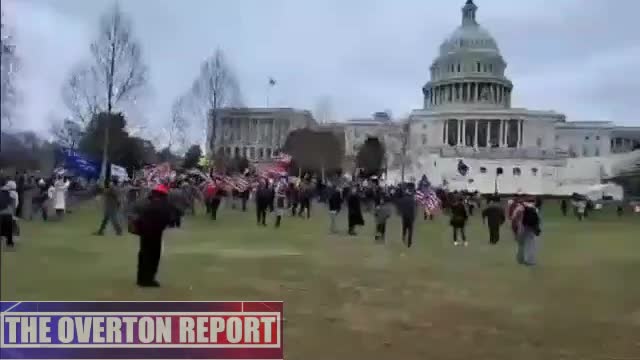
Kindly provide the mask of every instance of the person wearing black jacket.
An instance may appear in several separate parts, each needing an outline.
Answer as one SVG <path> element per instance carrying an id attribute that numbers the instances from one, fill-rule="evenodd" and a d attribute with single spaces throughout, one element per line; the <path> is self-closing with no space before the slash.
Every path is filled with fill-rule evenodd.
<path id="1" fill-rule="evenodd" d="M 270 189 L 266 183 L 262 180 L 256 191 L 256 202 L 257 222 L 259 226 L 266 226 L 266 212 L 270 205 L 272 198 L 272 193 Z"/>
<path id="2" fill-rule="evenodd" d="M 417 210 L 417 205 L 414 192 L 412 188 L 407 188 L 402 196 L 397 202 L 397 208 L 402 220 L 402 240 L 407 246 L 409 249 L 412 245 L 412 241 L 414 224 Z"/>
<path id="3" fill-rule="evenodd" d="M 148 198 L 139 203 L 134 207 L 132 217 L 129 228 L 131 232 L 139 236 L 140 240 L 140 248 L 138 254 L 137 279 L 137 285 L 141 287 L 159 287 L 160 285 L 155 278 L 158 268 L 162 250 L 162 236 L 164 231 L 174 219 L 172 218 L 176 212 L 172 211 L 173 206 L 168 200 L 168 188 L 164 185 L 158 185 L 151 192 Z"/>
<path id="4" fill-rule="evenodd" d="M 461 198 L 458 196 L 453 200 L 453 204 L 451 206 L 451 214 L 450 225 L 453 230 L 453 235 L 454 245 L 458 247 L 458 232 L 461 235 L 464 246 L 469 246 L 466 238 L 465 229 L 468 216 L 465 206 Z"/>
<path id="5" fill-rule="evenodd" d="M 342 206 L 343 201 L 341 191 L 332 185 L 329 191 L 328 205 L 329 209 L 330 223 L 330 232 L 333 234 L 337 233 L 337 219 Z"/>
<path id="6" fill-rule="evenodd" d="M 501 200 L 494 198 L 489 198 L 489 205 L 482 213 L 483 223 L 487 222 L 489 233 L 489 242 L 493 245 L 497 244 L 500 239 L 500 229 L 501 225 L 505 222 L 505 212 L 499 202 Z"/>
<path id="7" fill-rule="evenodd" d="M 357 235 L 355 231 L 355 226 L 364 226 L 364 220 L 362 215 L 360 194 L 356 187 L 354 186 L 349 193 L 349 197 L 347 198 L 348 218 L 348 233 L 353 236 Z"/>

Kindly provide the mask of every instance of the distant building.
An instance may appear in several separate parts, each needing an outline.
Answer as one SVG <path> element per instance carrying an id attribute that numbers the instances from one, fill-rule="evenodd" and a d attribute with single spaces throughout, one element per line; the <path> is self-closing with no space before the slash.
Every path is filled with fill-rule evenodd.
<path id="1" fill-rule="evenodd" d="M 215 129 L 215 136 L 213 136 L 213 114 L 209 115 L 208 134 L 208 150 L 212 153 L 223 153 L 230 157 L 245 157 L 251 160 L 267 160 L 275 156 L 284 145 L 287 136 L 292 130 L 308 127 L 316 127 L 317 123 L 309 111 L 290 108 L 222 108 L 217 113 L 217 125 Z"/>

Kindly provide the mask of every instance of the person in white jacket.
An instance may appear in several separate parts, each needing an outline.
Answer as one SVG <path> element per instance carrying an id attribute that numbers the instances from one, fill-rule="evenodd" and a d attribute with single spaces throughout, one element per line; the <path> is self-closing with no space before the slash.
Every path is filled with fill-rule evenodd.
<path id="1" fill-rule="evenodd" d="M 19 204 L 19 198 L 16 189 L 16 185 L 15 181 L 9 180 L 0 190 L 0 235 L 6 238 L 8 248 L 12 248 L 16 245 L 13 240 L 14 234 L 14 220 L 15 212 Z"/>
<path id="2" fill-rule="evenodd" d="M 53 192 L 52 197 L 54 205 L 55 212 L 58 220 L 61 220 L 66 210 L 66 198 L 67 198 L 66 194 L 69 186 L 69 182 L 59 177 L 55 182 L 53 188 Z"/>

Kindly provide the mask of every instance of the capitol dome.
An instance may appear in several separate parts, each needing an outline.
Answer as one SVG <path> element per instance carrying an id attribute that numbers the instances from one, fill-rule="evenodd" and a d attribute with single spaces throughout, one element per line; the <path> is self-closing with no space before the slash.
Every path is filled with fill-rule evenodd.
<path id="1" fill-rule="evenodd" d="M 476 15 L 478 8 L 472 0 L 467 0 L 462 9 L 462 22 L 446 39 L 440 46 L 438 56 L 433 62 L 430 68 L 431 80 L 423 87 L 424 103 L 425 109 L 447 106 L 483 108 L 490 107 L 506 108 L 510 107 L 510 96 L 513 85 L 505 76 L 506 63 L 500 53 L 497 43 L 490 33 L 477 22 Z"/>

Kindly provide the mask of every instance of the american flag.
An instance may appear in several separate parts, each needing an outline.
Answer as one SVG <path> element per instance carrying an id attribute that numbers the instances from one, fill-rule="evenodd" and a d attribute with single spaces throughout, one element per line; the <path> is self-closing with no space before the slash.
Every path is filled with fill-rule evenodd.
<path id="1" fill-rule="evenodd" d="M 273 158 L 273 159 L 275 162 L 288 165 L 289 164 L 292 162 L 292 156 L 289 155 L 285 153 L 280 153 L 279 155 Z"/>
<path id="2" fill-rule="evenodd" d="M 249 181 L 244 178 L 245 177 L 238 175 L 234 175 L 236 176 L 221 176 L 220 179 L 221 181 L 233 189 L 238 190 L 236 191 L 242 192 L 246 191 L 249 187 L 250 185 Z"/>
<path id="3" fill-rule="evenodd" d="M 424 207 L 425 211 L 431 214 L 438 211 L 441 207 L 441 203 L 436 193 L 433 189 L 429 188 L 430 189 L 420 190 L 416 191 L 416 199 L 419 204 Z"/>

